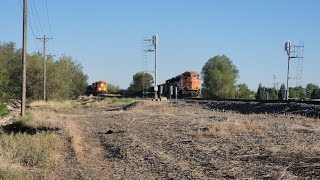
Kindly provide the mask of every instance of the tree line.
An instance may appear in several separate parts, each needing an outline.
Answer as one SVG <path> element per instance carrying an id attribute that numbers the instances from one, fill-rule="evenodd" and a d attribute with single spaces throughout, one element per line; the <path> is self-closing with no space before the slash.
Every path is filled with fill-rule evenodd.
<path id="1" fill-rule="evenodd" d="M 304 87 L 300 86 L 296 87 L 289 87 L 289 99 L 305 100 L 308 99 L 319 99 L 320 97 L 320 87 L 314 84 L 310 83 Z M 260 84 L 257 91 L 256 98 L 256 99 L 263 100 L 267 99 L 272 100 L 278 100 L 276 99 L 283 100 L 285 97 L 285 89 L 286 89 L 284 84 L 281 85 L 279 90 L 278 90 L 274 87 L 271 88 L 265 87 Z"/>
<path id="2" fill-rule="evenodd" d="M 72 57 L 63 55 L 56 60 L 49 56 L 47 59 L 47 76 L 46 80 L 47 98 L 50 100 L 54 100 L 67 99 L 84 93 L 88 84 L 87 85 L 88 76 L 84 73 L 80 64 L 75 61 Z M 21 95 L 22 71 L 21 49 L 16 49 L 14 42 L 0 43 L 0 101 L 4 101 L 10 99 L 20 99 Z M 27 54 L 27 84 L 26 95 L 28 100 L 41 100 L 43 97 L 43 55 L 40 53 Z"/>
<path id="3" fill-rule="evenodd" d="M 256 92 L 252 91 L 248 87 L 245 83 L 237 84 L 237 80 L 239 77 L 239 71 L 230 58 L 225 55 L 215 56 L 207 61 L 204 65 L 201 72 L 202 85 L 201 96 L 205 98 L 224 99 L 252 99 L 263 100 L 267 99 L 271 100 L 284 99 L 285 86 L 286 85 L 282 84 L 279 90 L 275 87 L 265 87 L 260 84 Z M 289 88 L 289 98 L 294 99 L 313 99 L 320 98 L 320 89 L 317 85 L 313 84 L 308 84 L 305 88 L 300 86 L 296 87 Z M 142 91 L 143 85 L 144 83 L 147 88 L 152 88 L 153 78 L 149 73 L 138 72 L 133 76 L 133 80 L 128 89 L 132 94 L 138 95 L 138 93 Z"/>

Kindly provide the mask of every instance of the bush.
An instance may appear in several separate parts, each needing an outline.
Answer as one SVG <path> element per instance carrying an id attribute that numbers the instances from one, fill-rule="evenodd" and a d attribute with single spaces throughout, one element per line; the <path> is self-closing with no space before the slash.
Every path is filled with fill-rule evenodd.
<path id="1" fill-rule="evenodd" d="M 47 79 L 46 88 L 47 98 L 52 100 L 55 99 L 67 99 L 84 94 L 86 89 L 88 76 L 82 72 L 82 66 L 71 57 L 65 56 L 60 56 L 57 61 L 50 58 L 47 59 Z M 20 99 L 21 93 L 21 50 L 16 48 L 14 43 L 0 43 L 0 99 L 7 97 L 10 99 Z M 43 96 L 43 54 L 38 53 L 27 54 L 27 85 L 26 94 L 28 99 L 33 100 L 42 100 Z"/>

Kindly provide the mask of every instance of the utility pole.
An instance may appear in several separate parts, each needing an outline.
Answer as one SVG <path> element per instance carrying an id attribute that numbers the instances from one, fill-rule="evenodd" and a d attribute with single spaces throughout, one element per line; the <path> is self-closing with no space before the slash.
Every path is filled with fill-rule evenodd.
<path id="1" fill-rule="evenodd" d="M 44 58 L 43 67 L 43 100 L 46 101 L 46 42 L 51 39 L 53 38 L 46 38 L 45 34 L 43 38 L 37 38 L 35 39 L 43 40 L 43 54 Z"/>
<path id="2" fill-rule="evenodd" d="M 286 90 L 285 93 L 286 91 L 285 96 L 285 100 L 289 100 L 289 80 L 290 76 L 289 78 L 290 64 L 290 59 L 291 47 L 291 43 L 292 42 L 288 41 L 285 44 L 285 48 L 283 49 L 287 52 L 288 58 L 287 74 Z"/>
<path id="3" fill-rule="evenodd" d="M 158 89 L 157 84 L 157 49 L 158 39 L 157 35 L 153 35 L 152 40 L 154 46 L 155 56 L 155 84 L 154 88 L 155 94 L 155 100 L 159 99 L 158 98 L 158 94 L 157 93 Z"/>
<path id="4" fill-rule="evenodd" d="M 25 116 L 26 98 L 26 43 L 27 37 L 26 39 L 27 33 L 27 0 L 24 0 L 23 3 L 23 30 L 22 53 L 22 86 L 21 103 L 21 116 Z"/>

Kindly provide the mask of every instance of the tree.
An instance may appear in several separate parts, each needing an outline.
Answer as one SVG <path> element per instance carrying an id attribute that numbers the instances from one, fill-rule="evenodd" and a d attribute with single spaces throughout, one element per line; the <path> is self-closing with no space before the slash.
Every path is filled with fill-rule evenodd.
<path id="1" fill-rule="evenodd" d="M 223 55 L 221 56 L 216 56 L 208 60 L 203 67 L 201 73 L 203 81 L 202 89 L 202 93 L 204 97 L 213 98 L 231 98 L 235 97 L 235 84 L 238 77 L 239 72 L 235 65 L 234 66 L 232 62 L 227 56 Z"/>
<path id="2" fill-rule="evenodd" d="M 148 73 L 141 72 L 137 72 L 133 77 L 133 81 L 128 89 L 131 93 L 135 93 L 142 92 L 143 88 L 143 86 L 148 89 L 152 87 L 153 79 L 152 75 Z"/>
<path id="3" fill-rule="evenodd" d="M 294 99 L 305 99 L 306 97 L 305 89 L 301 86 L 297 86 L 299 87 L 289 88 L 289 98 Z"/>
<path id="4" fill-rule="evenodd" d="M 70 57 L 62 56 L 56 62 L 52 59 L 47 59 L 47 95 L 48 99 L 65 99 L 82 94 L 86 90 L 88 77 L 83 73 L 81 65 L 77 63 Z M 0 43 L 0 100 L 5 98 L 9 99 L 20 99 L 21 93 L 21 68 L 22 64 L 21 57 L 21 50 L 15 48 L 15 43 Z M 39 53 L 27 54 L 27 98 L 32 100 L 43 99 L 43 55 Z"/>
<path id="5" fill-rule="evenodd" d="M 116 86 L 112 84 L 108 83 L 107 88 L 108 88 L 107 92 L 108 90 L 108 93 L 115 93 L 119 91 L 120 90 L 119 86 Z"/>
<path id="6" fill-rule="evenodd" d="M 281 84 L 280 88 L 278 92 L 278 99 L 280 100 L 284 100 L 285 98 L 286 89 L 285 84 Z"/>
<path id="7" fill-rule="evenodd" d="M 256 94 L 256 98 L 257 100 L 261 100 L 265 99 L 265 87 L 262 87 L 261 82 L 258 87 L 257 93 Z"/>
<path id="8" fill-rule="evenodd" d="M 311 96 L 312 92 L 316 89 L 320 89 L 319 88 L 317 85 L 310 83 L 308 85 L 307 83 L 306 90 L 306 98 L 311 98 Z"/>
<path id="9" fill-rule="evenodd" d="M 246 84 L 239 84 L 238 86 L 237 84 L 236 93 L 236 98 L 245 99 L 251 99 L 253 95 L 253 93 L 248 87 Z"/>
<path id="10" fill-rule="evenodd" d="M 313 89 L 312 93 L 311 94 L 311 99 L 320 99 L 320 89 L 319 88 L 317 89 Z"/>
<path id="11" fill-rule="evenodd" d="M 278 98 L 278 93 L 275 87 L 271 88 L 262 86 L 260 82 L 257 92 L 256 97 L 257 100 L 277 100 Z"/>
<path id="12" fill-rule="evenodd" d="M 268 96 L 268 100 L 277 100 L 278 98 L 278 93 L 275 87 L 271 88 L 267 88 Z"/>

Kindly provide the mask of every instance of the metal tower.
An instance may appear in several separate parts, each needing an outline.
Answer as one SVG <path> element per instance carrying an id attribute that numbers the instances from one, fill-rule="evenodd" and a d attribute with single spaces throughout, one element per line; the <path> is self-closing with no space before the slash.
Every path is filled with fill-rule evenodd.
<path id="1" fill-rule="evenodd" d="M 152 69 L 148 62 L 150 52 L 154 52 L 154 47 L 152 43 L 152 37 L 151 37 L 148 35 L 144 34 L 143 36 L 142 34 L 142 71 L 144 76 L 146 72 L 147 73 L 153 73 L 155 72 L 150 69 Z M 143 75 L 142 88 L 142 96 L 143 98 L 148 97 L 149 94 L 153 92 L 149 92 L 150 88 L 146 86 L 145 82 L 145 78 Z"/>
<path id="2" fill-rule="evenodd" d="M 302 72 L 303 64 L 304 48 L 304 42 L 302 41 L 300 41 L 298 46 L 295 46 L 295 47 L 297 50 L 297 62 L 298 60 L 297 69 L 296 84 L 297 88 L 299 86 L 301 86 L 302 82 Z"/>
<path id="3" fill-rule="evenodd" d="M 288 100 L 289 98 L 289 82 L 290 76 L 289 78 L 290 70 L 290 60 L 293 59 L 297 59 L 297 76 L 295 77 L 296 81 L 296 86 L 301 86 L 302 76 L 303 57 L 304 51 L 304 42 L 302 41 L 299 42 L 299 45 L 291 45 L 291 42 L 289 41 L 288 40 L 285 44 L 285 48 L 284 48 L 287 53 L 288 57 L 288 62 L 287 79 L 286 94 L 285 99 Z"/>

